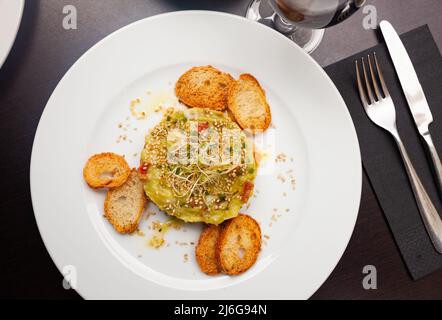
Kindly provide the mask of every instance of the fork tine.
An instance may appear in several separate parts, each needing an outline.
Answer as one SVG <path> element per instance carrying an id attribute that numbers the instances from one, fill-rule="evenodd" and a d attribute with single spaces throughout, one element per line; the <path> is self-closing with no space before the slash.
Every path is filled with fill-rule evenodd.
<path id="1" fill-rule="evenodd" d="M 374 104 L 375 102 L 371 85 L 367 75 L 367 73 L 365 65 L 364 58 L 362 58 L 362 66 L 364 78 L 366 86 L 367 92 L 369 98 L 370 104 Z"/>
<path id="2" fill-rule="evenodd" d="M 384 92 L 384 96 L 386 97 L 390 96 L 388 89 L 384 80 L 384 78 L 375 52 L 374 55 L 374 56 L 376 67 L 383 92 Z"/>
<path id="3" fill-rule="evenodd" d="M 383 98 L 380 92 L 376 78 L 376 76 L 375 76 L 371 60 L 370 55 L 368 55 L 368 60 L 369 68 L 371 76 L 374 89 L 378 101 L 379 101 Z"/>
<path id="4" fill-rule="evenodd" d="M 363 105 L 366 109 L 368 107 L 368 103 L 367 100 L 363 87 L 358 62 L 356 59 L 355 63 L 357 80 L 357 84 L 359 92 L 359 94 Z"/>

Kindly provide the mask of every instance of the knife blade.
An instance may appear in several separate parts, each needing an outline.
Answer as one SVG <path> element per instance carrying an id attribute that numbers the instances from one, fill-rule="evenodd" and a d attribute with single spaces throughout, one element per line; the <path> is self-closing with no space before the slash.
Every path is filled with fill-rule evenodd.
<path id="1" fill-rule="evenodd" d="M 418 130 L 426 143 L 434 166 L 439 186 L 439 190 L 442 194 L 442 164 L 429 131 L 429 126 L 433 121 L 433 117 L 423 90 L 414 67 L 410 58 L 399 36 L 393 27 L 389 22 L 384 20 L 380 23 L 380 27 L 397 74 L 398 76 L 410 110 Z"/>

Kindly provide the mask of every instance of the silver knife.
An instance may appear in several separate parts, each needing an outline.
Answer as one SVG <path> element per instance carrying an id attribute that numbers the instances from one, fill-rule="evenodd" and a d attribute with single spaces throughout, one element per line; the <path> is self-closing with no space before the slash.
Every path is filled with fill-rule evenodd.
<path id="1" fill-rule="evenodd" d="M 433 121 L 433 117 L 424 93 L 414 68 L 407 52 L 397 33 L 391 24 L 387 21 L 381 21 L 380 27 L 392 60 L 399 78 L 401 85 L 406 97 L 408 104 L 416 125 L 420 134 L 426 142 L 436 173 L 439 186 L 439 190 L 442 194 L 442 164 L 430 134 L 429 130 L 429 126 Z"/>

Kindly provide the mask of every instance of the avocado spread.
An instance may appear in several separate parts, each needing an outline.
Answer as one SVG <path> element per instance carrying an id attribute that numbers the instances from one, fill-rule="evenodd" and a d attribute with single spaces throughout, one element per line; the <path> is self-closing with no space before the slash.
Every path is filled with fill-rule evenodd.
<path id="1" fill-rule="evenodd" d="M 166 213 L 187 222 L 203 222 L 211 224 L 219 224 L 226 220 L 237 216 L 241 207 L 246 203 L 252 194 L 254 186 L 253 182 L 257 173 L 257 165 L 253 153 L 253 144 L 239 127 L 227 114 L 207 109 L 194 108 L 183 110 L 168 109 L 160 123 L 151 130 L 147 136 L 145 146 L 141 154 L 141 166 L 145 180 L 144 189 L 148 198 Z"/>

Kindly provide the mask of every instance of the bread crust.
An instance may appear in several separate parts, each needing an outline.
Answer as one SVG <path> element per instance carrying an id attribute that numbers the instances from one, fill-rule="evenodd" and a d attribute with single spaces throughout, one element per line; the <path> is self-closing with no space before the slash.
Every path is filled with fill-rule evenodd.
<path id="1" fill-rule="evenodd" d="M 177 82 L 175 88 L 175 93 L 180 101 L 190 107 L 207 108 L 219 111 L 224 111 L 227 107 L 227 96 L 229 88 L 235 80 L 230 74 L 221 71 L 209 65 L 210 66 L 203 66 L 193 67 L 182 75 Z"/>
<path id="2" fill-rule="evenodd" d="M 272 121 L 272 117 L 270 107 L 267 101 L 266 95 L 258 80 L 252 74 L 242 74 L 229 88 L 227 101 L 229 110 L 231 111 L 241 128 L 250 130 L 254 133 L 262 132 L 268 129 Z M 247 110 L 244 110 L 244 104 L 240 105 L 239 100 L 241 93 L 248 93 L 256 99 L 248 99 Z M 259 113 L 259 117 L 255 115 Z"/>
<path id="3" fill-rule="evenodd" d="M 124 184 L 118 187 L 110 189 L 107 194 L 105 199 L 104 208 L 105 216 L 108 220 L 114 227 L 116 231 L 122 234 L 128 234 L 132 233 L 137 230 L 139 223 L 146 205 L 147 201 L 143 186 L 138 174 L 138 170 L 134 168 L 130 171 L 130 175 Z M 138 193 L 139 200 L 135 208 L 132 209 L 136 211 L 135 219 L 131 220 L 129 223 L 125 223 L 114 214 L 113 210 L 116 210 L 113 207 L 114 201 L 118 201 L 118 195 L 125 192 L 132 193 Z M 134 183 L 132 186 L 128 185 L 132 182 Z"/>
<path id="4" fill-rule="evenodd" d="M 226 222 L 225 222 L 218 239 L 216 250 L 216 256 L 221 272 L 230 275 L 237 275 L 243 273 L 253 266 L 257 259 L 261 248 L 261 232 L 259 224 L 250 216 L 243 214 L 239 214 L 238 216 Z M 242 250 L 243 254 L 242 256 L 237 253 Z"/>
<path id="5" fill-rule="evenodd" d="M 218 240 L 221 230 L 222 226 L 211 225 L 207 225 L 201 234 L 195 251 L 196 260 L 202 272 L 203 272 L 209 275 L 216 275 L 220 273 L 220 268 L 216 256 L 216 248 Z"/>
<path id="6" fill-rule="evenodd" d="M 89 158 L 83 170 L 83 175 L 85 180 L 90 187 L 95 189 L 102 188 L 114 188 L 122 185 L 127 179 L 131 171 L 129 166 L 123 157 L 114 153 L 103 153 L 97 154 Z"/>

